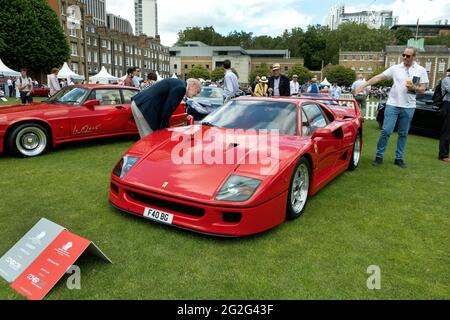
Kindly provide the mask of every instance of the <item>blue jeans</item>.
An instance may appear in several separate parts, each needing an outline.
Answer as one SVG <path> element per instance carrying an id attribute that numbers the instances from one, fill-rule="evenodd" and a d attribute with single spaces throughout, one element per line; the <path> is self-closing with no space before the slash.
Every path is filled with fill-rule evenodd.
<path id="1" fill-rule="evenodd" d="M 407 142 L 407 138 L 410 127 L 411 121 L 414 115 L 415 109 L 413 108 L 402 108 L 389 105 L 386 105 L 385 109 L 383 126 L 381 132 L 377 147 L 376 157 L 383 158 L 390 136 L 394 130 L 397 121 L 398 119 L 398 136 L 397 147 L 395 155 L 395 160 L 403 160 L 403 157 Z"/>

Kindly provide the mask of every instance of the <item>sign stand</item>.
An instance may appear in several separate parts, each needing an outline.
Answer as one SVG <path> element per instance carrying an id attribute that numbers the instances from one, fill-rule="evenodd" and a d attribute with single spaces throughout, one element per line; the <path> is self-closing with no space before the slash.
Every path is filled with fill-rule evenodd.
<path id="1" fill-rule="evenodd" d="M 64 275 L 69 268 L 76 262 L 86 250 L 110 263 L 112 262 L 94 243 L 88 240 L 70 232 L 63 227 L 43 218 L 12 247 L 0 260 L 0 276 L 10 283 L 12 288 L 30 300 L 42 300 L 45 296 Z"/>

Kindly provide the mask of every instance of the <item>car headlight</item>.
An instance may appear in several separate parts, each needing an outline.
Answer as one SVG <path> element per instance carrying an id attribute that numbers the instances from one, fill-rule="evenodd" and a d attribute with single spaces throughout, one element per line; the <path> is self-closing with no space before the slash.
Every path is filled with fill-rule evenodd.
<path id="1" fill-rule="evenodd" d="M 124 177 L 127 172 L 140 160 L 140 158 L 132 156 L 124 156 L 116 165 L 113 170 L 113 174 L 120 178 Z"/>
<path id="2" fill-rule="evenodd" d="M 231 175 L 222 187 L 216 196 L 216 200 L 223 201 L 238 202 L 242 202 L 247 200 L 251 198 L 251 197 L 262 182 L 261 180 L 251 178 L 237 175 Z"/>

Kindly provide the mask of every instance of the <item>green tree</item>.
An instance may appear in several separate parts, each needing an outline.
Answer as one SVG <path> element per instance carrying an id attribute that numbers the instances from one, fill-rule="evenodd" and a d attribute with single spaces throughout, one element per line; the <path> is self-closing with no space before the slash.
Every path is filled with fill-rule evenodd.
<path id="1" fill-rule="evenodd" d="M 43 0 L 10 0 L 6 1 L 0 1 L 0 39 L 3 39 L 5 45 L 0 47 L 0 54 L 5 64 L 14 69 L 27 68 L 33 73 L 49 72 L 51 68 L 62 65 L 65 61 L 69 60 L 70 54 L 69 45 L 56 13 L 50 7 L 47 1 Z"/>
<path id="2" fill-rule="evenodd" d="M 206 80 L 210 78 L 210 74 L 208 70 L 202 65 L 195 65 L 187 74 L 187 78 L 194 78 L 198 79 L 202 78 L 202 79 Z"/>
<path id="3" fill-rule="evenodd" d="M 211 74 L 211 80 L 215 82 L 216 82 L 224 78 L 225 70 L 223 67 L 218 67 L 212 71 Z"/>
<path id="4" fill-rule="evenodd" d="M 355 80 L 356 76 L 355 71 L 354 71 L 350 68 L 345 67 L 341 65 L 329 65 L 323 69 L 323 75 L 324 79 L 326 77 L 330 83 L 335 81 L 337 82 L 339 86 L 351 86 L 352 84 Z"/>
<path id="5" fill-rule="evenodd" d="M 404 27 L 399 27 L 394 33 L 395 38 L 396 40 L 396 44 L 399 45 L 407 45 L 408 40 L 411 38 L 413 38 L 413 33 L 410 28 Z"/>
<path id="6" fill-rule="evenodd" d="M 255 80 L 256 76 L 261 76 L 259 77 L 265 76 L 267 77 L 272 73 L 268 65 L 264 63 L 260 66 L 255 68 L 255 70 L 250 73 L 249 78 L 249 82 L 251 83 Z"/>
<path id="7" fill-rule="evenodd" d="M 376 84 L 376 86 L 383 87 L 392 87 L 393 83 L 393 81 L 391 80 L 383 80 Z M 369 80 L 374 77 L 380 74 L 386 70 L 386 68 L 382 67 L 380 67 L 376 69 L 367 80 Z"/>
<path id="8" fill-rule="evenodd" d="M 223 36 L 216 32 L 212 25 L 207 27 L 188 27 L 184 30 L 178 31 L 178 40 L 175 45 L 181 45 L 188 41 L 200 41 L 208 45 L 214 46 L 217 45 L 223 45 Z"/>
<path id="9" fill-rule="evenodd" d="M 295 64 L 288 73 L 289 80 L 290 79 L 292 79 L 292 77 L 294 74 L 298 75 L 298 80 L 300 84 L 303 84 L 305 81 L 305 79 L 310 79 L 314 76 L 313 75 L 309 69 L 300 64 Z"/>

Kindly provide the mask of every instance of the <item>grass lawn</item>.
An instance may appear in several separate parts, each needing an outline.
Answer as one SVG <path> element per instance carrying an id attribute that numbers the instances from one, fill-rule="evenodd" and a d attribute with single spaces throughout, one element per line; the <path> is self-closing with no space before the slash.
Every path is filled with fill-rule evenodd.
<path id="1" fill-rule="evenodd" d="M 3 106 L 12 105 L 21 104 L 20 98 L 18 101 L 15 97 L 10 98 L 8 97 L 4 97 L 8 100 L 6 101 L 4 101 L 0 100 L 0 107 Z M 48 99 L 48 97 L 33 97 L 33 102 L 40 102 L 46 99 Z"/>
<path id="2" fill-rule="evenodd" d="M 43 156 L 30 159 L 22 159 L 0 156 L 0 228 L 1 232 L 0 251 L 1 256 L 22 237 L 41 217 L 45 217 L 96 243 L 115 263 L 110 265 L 89 256 L 78 262 L 82 272 L 81 290 L 68 290 L 63 279 L 46 298 L 51 300 L 68 299 L 450 299 L 450 234 L 449 195 L 450 168 L 448 164 L 437 160 L 438 140 L 411 134 L 405 161 L 409 167 L 405 171 L 393 165 L 396 134 L 392 137 L 383 166 L 375 168 L 371 165 L 379 132 L 376 122 L 370 121 L 365 124 L 365 142 L 361 165 L 356 171 L 344 173 L 309 201 L 304 216 L 260 235 L 237 239 L 213 238 L 164 226 L 119 212 L 108 204 L 109 175 L 116 161 L 134 141 L 130 138 L 77 143 L 62 146 Z M 371 264 L 381 267 L 381 290 L 369 290 L 366 285 L 367 269 Z M 0 280 L 0 299 L 23 299 L 11 290 L 5 281 Z"/>

